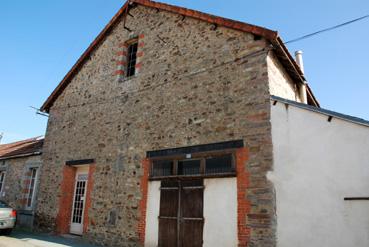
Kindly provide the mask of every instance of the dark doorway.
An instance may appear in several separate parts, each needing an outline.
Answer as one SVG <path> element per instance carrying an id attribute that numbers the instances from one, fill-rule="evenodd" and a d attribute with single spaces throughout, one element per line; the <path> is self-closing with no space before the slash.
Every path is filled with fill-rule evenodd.
<path id="1" fill-rule="evenodd" d="M 161 182 L 160 210 L 159 223 L 159 247 L 201 247 L 203 242 L 203 227 L 204 223 L 203 212 L 203 200 L 204 188 L 202 179 L 190 180 L 165 180 Z"/>

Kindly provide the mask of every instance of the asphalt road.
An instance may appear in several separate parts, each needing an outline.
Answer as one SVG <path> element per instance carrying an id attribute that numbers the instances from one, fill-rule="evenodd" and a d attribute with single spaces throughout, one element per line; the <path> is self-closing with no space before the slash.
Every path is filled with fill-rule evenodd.
<path id="1" fill-rule="evenodd" d="M 9 236 L 0 235 L 0 247 L 97 247 L 97 246 L 89 244 L 84 241 L 78 237 L 66 235 L 67 236 L 55 236 L 47 234 L 39 234 L 19 231 L 15 231 Z"/>

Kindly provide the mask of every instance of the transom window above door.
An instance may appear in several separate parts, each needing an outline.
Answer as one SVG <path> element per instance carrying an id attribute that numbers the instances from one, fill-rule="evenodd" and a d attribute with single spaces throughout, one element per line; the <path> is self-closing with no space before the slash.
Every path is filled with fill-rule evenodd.
<path id="1" fill-rule="evenodd" d="M 235 176 L 236 174 L 234 157 L 234 153 L 231 151 L 226 152 L 208 153 L 200 153 L 191 155 L 183 156 L 172 157 L 158 158 L 153 159 L 151 163 L 151 168 L 150 179 L 158 179 L 172 177 L 208 177 L 231 176 Z"/>

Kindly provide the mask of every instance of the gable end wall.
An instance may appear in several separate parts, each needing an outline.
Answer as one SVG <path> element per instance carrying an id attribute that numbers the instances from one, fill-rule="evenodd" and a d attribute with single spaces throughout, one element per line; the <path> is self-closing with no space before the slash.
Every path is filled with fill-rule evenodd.
<path id="1" fill-rule="evenodd" d="M 301 99 L 299 94 L 299 90 L 295 82 L 291 78 L 278 59 L 274 53 L 275 52 L 270 52 L 267 59 L 268 67 L 269 84 L 270 90 L 270 94 L 291 100 L 301 102 Z"/>
<path id="2" fill-rule="evenodd" d="M 126 26 L 133 30 L 129 33 L 120 21 L 76 75 L 51 108 L 43 153 L 43 181 L 40 189 L 38 215 L 38 228 L 53 232 L 59 203 L 63 167 L 68 160 L 95 159 L 96 168 L 89 212 L 89 225 L 85 237 L 101 244 L 112 245 L 136 246 L 141 243 L 137 229 L 142 216 L 138 206 L 143 197 L 140 188 L 143 171 L 142 164 L 146 151 L 243 139 L 250 156 L 244 163 L 249 179 L 245 197 L 252 207 L 240 222 L 251 230 L 245 238 L 250 246 L 275 246 L 275 199 L 273 186 L 266 180 L 266 173 L 272 169 L 272 152 L 267 55 L 264 51 L 248 58 L 244 56 L 267 46 L 265 40 L 254 41 L 253 35 L 221 27 L 215 27 L 208 23 L 149 8 L 139 6 L 129 11 L 134 17 L 127 17 Z M 122 51 L 120 44 L 137 35 L 143 35 L 140 73 L 127 81 L 117 72 L 117 54 Z M 116 215 L 116 221 L 109 220 L 112 214 Z"/>

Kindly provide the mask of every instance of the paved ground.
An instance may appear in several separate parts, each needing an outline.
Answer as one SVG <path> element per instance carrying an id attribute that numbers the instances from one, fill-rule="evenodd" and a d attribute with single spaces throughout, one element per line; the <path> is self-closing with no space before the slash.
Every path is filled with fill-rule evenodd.
<path id="1" fill-rule="evenodd" d="M 82 241 L 79 237 L 67 235 L 62 237 L 60 236 L 55 236 L 47 234 L 38 234 L 27 232 L 21 231 L 17 230 L 19 231 L 15 231 L 9 236 L 0 235 L 0 247 L 98 247 L 87 243 Z"/>

